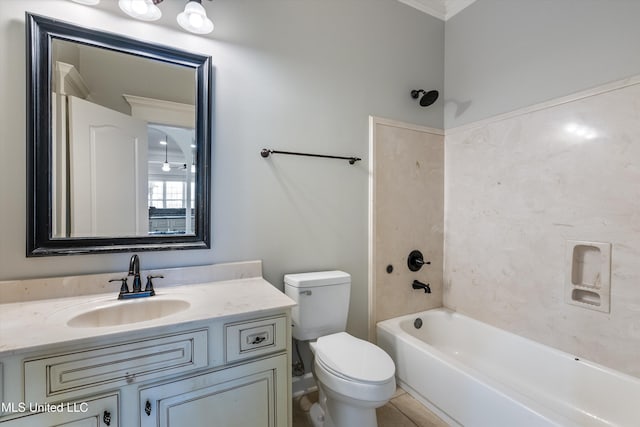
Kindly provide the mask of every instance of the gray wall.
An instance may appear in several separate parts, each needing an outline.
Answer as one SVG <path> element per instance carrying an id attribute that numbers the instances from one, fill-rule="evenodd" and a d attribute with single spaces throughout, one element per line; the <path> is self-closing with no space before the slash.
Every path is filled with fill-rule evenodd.
<path id="1" fill-rule="evenodd" d="M 150 24 L 130 19 L 117 10 L 116 2 L 103 2 L 97 7 L 87 7 L 65 0 L 1 0 L 0 5 L 0 182 L 0 280 L 125 270 L 130 254 L 92 255 L 27 259 L 25 255 L 25 43 L 24 10 L 210 55 L 215 67 L 212 250 L 147 253 L 141 255 L 143 269 L 181 266 L 262 258 L 265 277 L 281 289 L 283 273 L 323 269 L 342 269 L 354 275 L 349 331 L 364 337 L 367 331 L 367 270 L 368 114 L 377 115 L 439 128 L 443 125 L 441 101 L 429 109 L 418 108 L 408 94 L 413 87 L 443 90 L 444 23 L 393 0 L 219 0 L 205 4 L 217 27 L 209 37 L 193 36 L 178 29 L 174 19 L 183 2 L 163 2 L 163 20 Z M 352 167 L 347 162 L 278 156 L 263 160 L 258 153 L 263 148 L 361 156 L 363 161 Z"/>
<path id="2" fill-rule="evenodd" d="M 450 128 L 575 92 L 640 73 L 640 0 L 479 0 L 446 22 L 445 29 L 445 128 Z"/>

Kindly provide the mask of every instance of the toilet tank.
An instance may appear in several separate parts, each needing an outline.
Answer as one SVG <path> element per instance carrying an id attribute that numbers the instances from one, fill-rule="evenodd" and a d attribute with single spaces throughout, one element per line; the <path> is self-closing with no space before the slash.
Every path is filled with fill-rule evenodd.
<path id="1" fill-rule="evenodd" d="M 293 322 L 292 335 L 296 340 L 311 340 L 329 334 L 346 331 L 350 294 L 351 276 L 347 273 L 340 271 L 323 271 L 317 272 L 294 274 L 288 274 L 284 276 L 284 282 L 285 294 L 296 301 L 298 305 L 292 308 L 292 318 Z"/>

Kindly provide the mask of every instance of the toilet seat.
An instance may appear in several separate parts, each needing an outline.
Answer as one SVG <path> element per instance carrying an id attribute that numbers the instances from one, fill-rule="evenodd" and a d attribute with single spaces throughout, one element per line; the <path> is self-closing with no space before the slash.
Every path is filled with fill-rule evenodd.
<path id="1" fill-rule="evenodd" d="M 334 375 L 348 381 L 374 385 L 388 383 L 395 375 L 395 365 L 390 356 L 380 348 L 369 342 L 354 337 L 344 332 L 322 336 L 318 339 L 315 346 L 316 362 L 322 366 L 325 370 Z"/>
<path id="2" fill-rule="evenodd" d="M 392 359 L 381 349 L 370 343 L 342 332 L 318 338 L 318 342 L 312 343 L 312 349 L 315 355 L 314 372 L 320 385 L 327 395 L 338 401 L 346 402 L 350 405 L 362 408 L 376 408 L 385 404 L 392 396 L 396 389 L 395 376 L 395 366 Z"/>

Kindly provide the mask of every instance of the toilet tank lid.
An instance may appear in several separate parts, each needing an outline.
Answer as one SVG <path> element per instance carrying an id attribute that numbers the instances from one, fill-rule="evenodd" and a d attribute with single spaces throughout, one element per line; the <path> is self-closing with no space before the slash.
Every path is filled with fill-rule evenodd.
<path id="1" fill-rule="evenodd" d="M 284 281 L 286 285 L 303 288 L 305 287 L 324 286 L 337 285 L 350 283 L 351 279 L 350 274 L 340 271 L 335 270 L 333 271 L 327 271 L 291 274 L 284 275 Z"/>

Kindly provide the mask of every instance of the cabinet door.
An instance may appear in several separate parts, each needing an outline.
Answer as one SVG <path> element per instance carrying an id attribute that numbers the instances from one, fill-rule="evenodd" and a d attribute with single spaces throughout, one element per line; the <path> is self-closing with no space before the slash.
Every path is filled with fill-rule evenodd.
<path id="1" fill-rule="evenodd" d="M 288 426 L 287 361 L 286 354 L 194 377 L 141 390 L 141 427 L 174 427 L 197 426 L 236 427 L 284 427 Z"/>
<path id="2" fill-rule="evenodd" d="M 82 401 L 78 401 L 71 403 L 53 404 L 42 412 L 5 421 L 0 421 L 0 426 L 5 427 L 88 427 L 118 427 L 118 395 L 112 395 L 99 398 Z M 26 411 L 30 411 L 31 408 L 27 404 Z M 62 408 L 62 412 L 57 410 Z"/>

